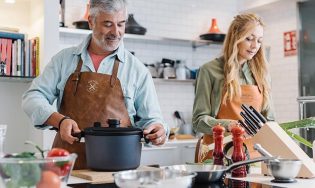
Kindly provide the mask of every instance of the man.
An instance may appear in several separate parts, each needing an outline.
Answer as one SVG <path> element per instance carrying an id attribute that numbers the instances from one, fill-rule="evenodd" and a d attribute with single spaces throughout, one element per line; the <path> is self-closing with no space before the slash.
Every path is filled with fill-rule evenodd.
<path id="1" fill-rule="evenodd" d="M 126 0 L 90 0 L 90 14 L 88 19 L 89 25 L 93 32 L 78 46 L 65 49 L 55 55 L 46 67 L 43 73 L 35 79 L 29 89 L 23 96 L 22 106 L 24 110 L 32 120 L 36 127 L 43 128 L 49 125 L 59 129 L 54 141 L 53 147 L 60 147 L 68 149 L 71 152 L 76 152 L 79 156 L 76 162 L 75 169 L 81 169 L 86 167 L 85 160 L 85 151 L 83 143 L 74 142 L 78 139 L 70 134 L 72 133 L 79 133 L 84 128 L 93 126 L 93 122 L 101 122 L 102 126 L 107 126 L 107 119 L 112 118 L 117 118 L 121 120 L 121 126 L 125 127 L 130 126 L 134 126 L 144 128 L 144 136 L 156 145 L 160 145 L 164 143 L 167 137 L 168 130 L 162 118 L 152 78 L 146 68 L 138 59 L 125 49 L 122 41 L 127 17 Z M 57 113 L 52 106 L 56 98 L 58 111 Z"/>

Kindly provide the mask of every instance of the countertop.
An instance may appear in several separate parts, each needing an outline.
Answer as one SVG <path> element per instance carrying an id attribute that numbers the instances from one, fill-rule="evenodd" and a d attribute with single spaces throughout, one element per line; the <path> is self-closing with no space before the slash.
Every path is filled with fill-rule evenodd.
<path id="1" fill-rule="evenodd" d="M 265 184 L 275 186 L 281 187 L 296 188 L 305 188 L 314 187 L 315 183 L 315 178 L 309 179 L 304 179 L 298 178 L 296 183 L 273 183 L 270 181 L 274 178 L 271 176 L 264 176 L 261 174 L 260 173 L 260 168 L 254 167 L 255 168 L 251 168 L 251 172 L 247 177 L 243 178 L 231 178 L 234 179 L 252 182 Z M 79 178 L 71 176 L 68 182 L 69 184 L 84 183 L 89 182 L 89 181 Z M 227 177 L 230 177 L 230 174 L 227 174 Z"/>

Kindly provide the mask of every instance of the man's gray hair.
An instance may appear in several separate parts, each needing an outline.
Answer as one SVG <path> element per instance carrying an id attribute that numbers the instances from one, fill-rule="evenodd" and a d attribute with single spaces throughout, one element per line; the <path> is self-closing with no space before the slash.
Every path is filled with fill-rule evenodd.
<path id="1" fill-rule="evenodd" d="M 90 0 L 90 14 L 92 17 L 96 17 L 99 13 L 103 12 L 108 13 L 119 12 L 117 11 L 125 10 L 126 12 L 126 19 L 127 17 L 127 0 Z"/>

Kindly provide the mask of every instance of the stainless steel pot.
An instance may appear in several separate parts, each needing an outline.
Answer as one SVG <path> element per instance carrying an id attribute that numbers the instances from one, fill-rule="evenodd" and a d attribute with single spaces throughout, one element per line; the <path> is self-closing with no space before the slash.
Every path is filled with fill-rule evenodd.
<path id="1" fill-rule="evenodd" d="M 196 172 L 197 174 L 195 181 L 198 183 L 210 183 L 214 182 L 221 181 L 224 179 L 226 172 L 232 171 L 231 170 L 244 165 L 262 161 L 276 159 L 273 157 L 259 157 L 261 158 L 256 158 L 248 160 L 237 162 L 232 164 L 228 166 L 217 165 L 203 164 L 194 164 L 180 165 L 168 166 L 164 168 L 174 170 L 179 170 L 191 172 Z"/>

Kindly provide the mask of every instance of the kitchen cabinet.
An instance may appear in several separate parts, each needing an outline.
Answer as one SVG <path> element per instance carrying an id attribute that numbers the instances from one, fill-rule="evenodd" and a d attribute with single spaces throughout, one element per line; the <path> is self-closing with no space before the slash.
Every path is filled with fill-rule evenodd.
<path id="1" fill-rule="evenodd" d="M 141 161 L 141 165 L 150 165 L 157 164 L 161 166 L 171 165 L 184 164 L 188 162 L 194 162 L 194 160 L 196 144 L 198 140 L 196 139 L 193 139 L 189 140 L 178 140 L 170 141 L 166 142 L 163 146 L 145 146 L 142 148 Z"/>

